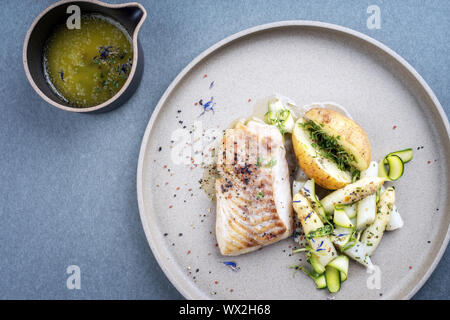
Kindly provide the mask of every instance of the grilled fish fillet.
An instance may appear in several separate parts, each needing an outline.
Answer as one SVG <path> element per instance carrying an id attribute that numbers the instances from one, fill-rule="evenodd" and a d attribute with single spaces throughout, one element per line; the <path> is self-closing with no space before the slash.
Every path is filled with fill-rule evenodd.
<path id="1" fill-rule="evenodd" d="M 276 127 L 255 121 L 251 121 L 246 124 L 239 123 L 235 128 L 226 130 L 218 151 L 218 171 L 220 176 L 215 183 L 217 204 L 216 229 L 216 235 L 219 248 L 223 255 L 234 256 L 250 252 L 288 237 L 293 232 L 293 216 L 288 165 L 285 156 L 285 151 L 282 136 Z"/>

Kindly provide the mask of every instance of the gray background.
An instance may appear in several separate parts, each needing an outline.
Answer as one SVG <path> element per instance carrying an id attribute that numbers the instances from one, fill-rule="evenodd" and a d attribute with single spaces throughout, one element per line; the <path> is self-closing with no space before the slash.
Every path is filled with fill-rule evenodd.
<path id="1" fill-rule="evenodd" d="M 324 21 L 348 27 L 364 33 L 384 43 L 405 58 L 423 77 L 434 91 L 449 116 L 450 109 L 449 75 L 450 43 L 450 1 L 280 1 L 217 1 L 141 1 L 149 12 L 139 37 L 145 53 L 145 72 L 139 89 L 125 105 L 113 112 L 97 115 L 74 114 L 51 107 L 38 97 L 26 80 L 22 64 L 22 44 L 27 30 L 34 18 L 53 1 L 2 1 L 0 42 L 1 46 L 0 117 L 0 298 L 53 298 L 108 299 L 112 298 L 151 299 L 178 299 L 182 297 L 163 274 L 149 248 L 140 221 L 136 197 L 136 168 L 141 139 L 150 116 L 163 92 L 183 67 L 204 50 L 225 37 L 246 28 L 274 21 L 299 19 Z M 437 269 L 414 298 L 450 298 L 450 253 L 448 248 Z M 82 275 L 81 290 L 67 290 L 66 285 L 66 267 L 72 264 L 80 266 Z M 380 5 L 382 16 L 382 29 L 367 30 L 367 7 L 372 4 Z"/>

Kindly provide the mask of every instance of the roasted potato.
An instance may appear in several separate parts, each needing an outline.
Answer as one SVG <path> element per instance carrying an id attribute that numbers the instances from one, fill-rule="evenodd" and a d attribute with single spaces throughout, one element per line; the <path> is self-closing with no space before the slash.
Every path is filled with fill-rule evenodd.
<path id="1" fill-rule="evenodd" d="M 306 175 L 310 178 L 314 179 L 315 182 L 322 187 L 328 189 L 333 190 L 342 188 L 351 182 L 351 174 L 346 171 L 340 170 L 335 163 L 321 156 L 317 149 L 313 146 L 313 142 L 310 137 L 308 132 L 303 129 L 300 124 L 306 121 L 302 118 L 297 120 L 292 136 L 292 141 L 295 154 L 299 165 Z"/>
<path id="2" fill-rule="evenodd" d="M 314 179 L 318 184 L 324 188 L 332 190 L 343 188 L 352 181 L 352 176 L 351 171 L 361 171 L 367 169 L 370 163 L 371 151 L 369 140 L 365 132 L 357 123 L 343 115 L 335 111 L 323 108 L 312 108 L 307 112 L 303 118 L 299 118 L 296 123 L 293 131 L 292 138 L 294 150 L 299 165 L 308 177 Z M 324 156 L 323 147 L 312 138 L 310 130 L 304 127 L 310 123 L 319 129 L 315 130 L 320 132 L 321 136 L 325 136 L 328 140 L 333 140 L 334 148 L 340 151 L 338 157 L 344 154 L 347 158 L 344 167 L 341 162 L 339 165 L 330 156 Z M 338 152 L 333 152 L 335 156 Z M 331 151 L 327 150 L 329 155 Z"/>
<path id="3" fill-rule="evenodd" d="M 305 115 L 306 118 L 322 126 L 323 131 L 329 135 L 335 137 L 340 136 L 339 142 L 343 149 L 354 156 L 355 160 L 350 164 L 360 171 L 366 170 L 369 166 L 371 159 L 371 148 L 369 140 L 365 132 L 357 123 L 338 112 L 323 108 L 311 108 Z"/>

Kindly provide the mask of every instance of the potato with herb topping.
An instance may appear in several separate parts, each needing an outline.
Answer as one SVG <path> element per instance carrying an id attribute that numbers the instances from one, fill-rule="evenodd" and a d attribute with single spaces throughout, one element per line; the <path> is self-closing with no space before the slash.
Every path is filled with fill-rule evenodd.
<path id="1" fill-rule="evenodd" d="M 303 118 L 299 118 L 296 123 L 292 135 L 294 151 L 296 155 L 299 165 L 308 177 L 313 179 L 321 186 L 327 189 L 334 190 L 342 188 L 351 182 L 353 176 L 358 175 L 361 170 L 365 170 L 369 166 L 371 155 L 371 150 L 369 140 L 365 132 L 356 122 L 337 112 L 332 110 L 321 108 L 312 108 L 307 112 Z"/>

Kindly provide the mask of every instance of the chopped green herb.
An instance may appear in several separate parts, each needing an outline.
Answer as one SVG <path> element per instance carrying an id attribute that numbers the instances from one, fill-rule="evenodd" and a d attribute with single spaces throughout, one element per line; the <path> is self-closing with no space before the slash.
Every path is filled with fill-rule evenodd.
<path id="1" fill-rule="evenodd" d="M 283 135 L 287 132 L 284 127 L 285 126 L 281 123 L 279 123 L 278 122 L 277 127 L 280 131 L 281 134 Z"/>
<path id="2" fill-rule="evenodd" d="M 258 157 L 257 160 L 256 166 L 259 167 L 261 167 L 262 161 L 261 157 Z"/>
<path id="3" fill-rule="evenodd" d="M 272 158 L 268 163 L 266 163 L 265 167 L 270 168 L 271 168 L 276 165 L 277 162 L 278 161 Z"/>
<path id="4" fill-rule="evenodd" d="M 325 133 L 325 132 L 322 128 L 323 124 L 318 125 L 311 120 L 308 120 L 307 122 L 299 124 L 305 129 L 309 131 L 310 137 L 313 141 L 313 147 L 320 147 L 320 154 L 324 157 L 332 161 L 337 165 L 339 169 L 346 171 L 354 171 L 351 165 L 351 163 L 355 161 L 355 157 L 343 149 L 341 145 L 337 142 L 340 138 L 340 136 L 336 137 L 331 136 Z"/>
<path id="5" fill-rule="evenodd" d="M 328 224 L 326 225 L 308 233 L 307 238 L 310 239 L 318 237 L 323 237 L 329 235 L 333 232 L 333 229 L 331 225 Z"/>
<path id="6" fill-rule="evenodd" d="M 358 180 L 359 180 L 360 176 L 360 171 L 358 170 L 354 170 L 352 173 L 352 182 L 354 182 Z"/>

